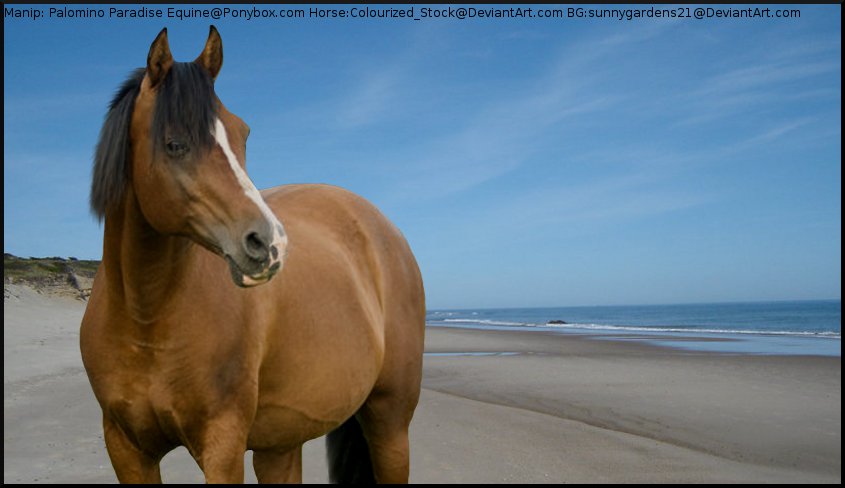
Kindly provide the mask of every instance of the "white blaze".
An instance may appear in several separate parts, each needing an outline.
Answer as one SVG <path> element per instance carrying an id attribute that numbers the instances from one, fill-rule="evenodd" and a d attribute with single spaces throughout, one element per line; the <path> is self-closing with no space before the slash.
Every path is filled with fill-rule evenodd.
<path id="1" fill-rule="evenodd" d="M 218 118 L 212 131 L 213 136 L 223 151 L 234 173 L 246 196 L 256 204 L 260 211 L 267 220 L 273 232 L 273 241 L 269 246 L 275 246 L 278 252 L 275 259 L 271 251 L 270 260 L 270 266 L 283 259 L 287 244 L 287 236 L 281 231 L 282 225 L 263 199 L 255 186 L 239 163 L 229 144 L 226 130 L 222 121 Z M 245 284 L 251 284 L 253 280 L 244 275 Z"/>

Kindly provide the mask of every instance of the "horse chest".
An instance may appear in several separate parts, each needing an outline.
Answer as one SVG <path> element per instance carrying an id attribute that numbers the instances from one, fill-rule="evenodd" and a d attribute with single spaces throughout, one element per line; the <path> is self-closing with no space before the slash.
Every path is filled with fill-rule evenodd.
<path id="1" fill-rule="evenodd" d="M 247 373 L 239 362 L 224 361 L 204 362 L 205 367 L 186 366 L 187 361 L 182 355 L 195 357 L 196 351 L 162 355 L 134 346 L 127 348 L 118 356 L 122 359 L 106 364 L 108 372 L 98 377 L 98 395 L 105 412 L 128 432 L 132 432 L 139 444 L 152 446 L 190 444 L 199 439 L 210 418 L 224 411 L 242 410 L 246 400 L 255 396 L 248 386 L 255 383 L 244 378 Z"/>
<path id="2" fill-rule="evenodd" d="M 208 388 L 188 386 L 184 380 L 151 373 L 136 376 L 130 381 L 113 381 L 103 403 L 104 412 L 121 425 L 125 432 L 130 433 L 139 447 L 146 447 L 152 451 L 179 445 L 195 445 L 200 441 L 210 419 L 215 413 L 227 410 L 232 405 L 221 401 L 221 397 Z"/>
<path id="3" fill-rule="evenodd" d="M 162 450 L 179 443 L 178 429 L 173 429 L 177 425 L 172 421 L 175 417 L 169 405 L 163 404 L 161 400 L 151 396 L 149 389 L 149 383 L 145 378 L 137 377 L 132 382 L 126 382 L 113 379 L 99 396 L 104 413 L 110 420 L 120 425 L 122 431 L 133 440 L 138 447 L 152 452 Z"/>

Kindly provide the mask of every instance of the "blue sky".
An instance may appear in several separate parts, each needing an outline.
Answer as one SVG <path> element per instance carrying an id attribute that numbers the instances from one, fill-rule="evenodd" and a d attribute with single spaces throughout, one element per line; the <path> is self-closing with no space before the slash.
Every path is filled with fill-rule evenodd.
<path id="1" fill-rule="evenodd" d="M 286 183 L 321 182 L 343 186 L 371 200 L 402 229 L 421 265 L 430 308 L 551 306 L 838 298 L 841 294 L 841 6 L 800 6 L 801 19 L 487 20 L 393 20 L 375 19 L 225 20 L 5 19 L 4 24 L 4 251 L 24 256 L 101 257 L 102 227 L 87 209 L 92 153 L 109 99 L 131 69 L 144 65 L 150 42 L 166 25 L 174 58 L 185 62 L 198 56 L 212 22 L 222 34 L 225 62 L 215 87 L 222 101 L 252 126 L 246 167 L 259 189 Z"/>

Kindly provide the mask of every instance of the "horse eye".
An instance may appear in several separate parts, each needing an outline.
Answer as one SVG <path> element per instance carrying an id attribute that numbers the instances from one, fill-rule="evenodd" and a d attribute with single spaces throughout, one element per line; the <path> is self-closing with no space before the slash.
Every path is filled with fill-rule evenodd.
<path id="1" fill-rule="evenodd" d="M 175 140 L 170 140 L 165 145 L 168 155 L 174 158 L 183 157 L 189 150 L 187 145 Z"/>

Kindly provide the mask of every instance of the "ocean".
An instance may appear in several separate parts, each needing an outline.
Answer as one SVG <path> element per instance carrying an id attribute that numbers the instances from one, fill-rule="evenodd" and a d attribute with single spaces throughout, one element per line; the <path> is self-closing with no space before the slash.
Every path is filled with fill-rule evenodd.
<path id="1" fill-rule="evenodd" d="M 741 354 L 775 354 L 841 356 L 841 300 L 818 300 L 814 301 L 791 301 L 701 304 L 532 308 L 438 310 L 428 310 L 426 320 L 428 326 L 439 326 L 499 330 L 537 330 L 554 331 L 564 334 L 588 334 L 600 339 L 643 341 L 688 350 Z M 560 320 L 566 323 L 549 323 Z"/>

